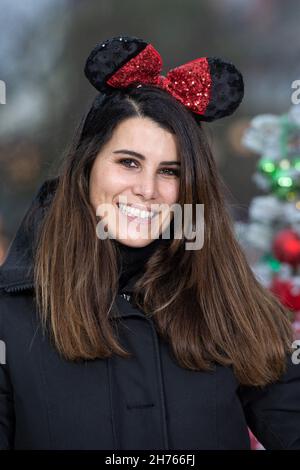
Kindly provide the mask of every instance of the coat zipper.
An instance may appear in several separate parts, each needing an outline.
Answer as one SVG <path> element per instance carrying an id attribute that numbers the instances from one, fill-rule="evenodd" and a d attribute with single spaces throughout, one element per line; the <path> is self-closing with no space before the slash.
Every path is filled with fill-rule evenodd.
<path id="1" fill-rule="evenodd" d="M 24 291 L 22 290 L 32 289 L 34 288 L 34 284 L 32 283 L 25 283 L 27 284 L 23 284 L 9 287 L 3 287 L 4 291 L 5 291 L 8 293 L 14 293 Z"/>
<path id="2" fill-rule="evenodd" d="M 131 294 L 121 293 L 120 294 L 121 298 L 122 297 L 129 302 L 131 301 Z"/>

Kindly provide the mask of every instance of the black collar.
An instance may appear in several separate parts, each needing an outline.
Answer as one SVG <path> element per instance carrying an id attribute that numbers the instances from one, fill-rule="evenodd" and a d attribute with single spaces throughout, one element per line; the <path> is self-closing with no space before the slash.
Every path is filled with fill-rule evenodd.
<path id="1" fill-rule="evenodd" d="M 34 281 L 33 277 L 34 237 L 37 232 L 38 227 L 44 216 L 45 212 L 51 201 L 58 183 L 58 177 L 45 181 L 39 189 L 30 206 L 22 220 L 14 238 L 10 245 L 6 258 L 0 269 L 0 289 L 11 292 L 33 288 Z"/>

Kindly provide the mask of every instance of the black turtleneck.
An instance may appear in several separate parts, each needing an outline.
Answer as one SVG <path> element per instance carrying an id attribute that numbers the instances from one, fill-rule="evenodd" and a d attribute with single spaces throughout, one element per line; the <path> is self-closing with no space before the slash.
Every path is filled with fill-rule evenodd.
<path id="1" fill-rule="evenodd" d="M 143 274 L 145 267 L 147 261 L 158 248 L 162 244 L 168 244 L 170 240 L 158 238 L 147 245 L 143 247 L 132 247 L 124 244 L 114 239 L 112 240 L 117 248 L 120 257 L 119 262 L 120 269 L 119 288 L 119 292 L 131 292 L 132 284 Z"/>

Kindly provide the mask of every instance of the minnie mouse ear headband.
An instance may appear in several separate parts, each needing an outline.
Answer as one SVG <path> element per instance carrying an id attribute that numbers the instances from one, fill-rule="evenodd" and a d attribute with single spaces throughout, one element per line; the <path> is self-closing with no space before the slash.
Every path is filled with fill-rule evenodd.
<path id="1" fill-rule="evenodd" d="M 165 77 L 160 74 L 162 67 L 162 58 L 154 47 L 143 40 L 135 37 L 114 37 L 96 45 L 87 59 L 84 72 L 91 84 L 101 93 L 105 95 L 115 89 L 123 89 L 132 85 L 140 86 L 150 84 L 164 89 L 196 115 L 197 119 L 204 121 L 212 121 L 232 114 L 242 101 L 244 90 L 244 85 L 242 76 L 232 63 L 226 62 L 220 58 L 208 57 L 202 57 L 170 70 Z"/>

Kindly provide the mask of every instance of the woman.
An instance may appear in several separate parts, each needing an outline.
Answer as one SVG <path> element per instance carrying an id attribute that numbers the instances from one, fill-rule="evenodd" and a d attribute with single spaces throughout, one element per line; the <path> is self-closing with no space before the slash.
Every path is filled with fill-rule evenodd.
<path id="1" fill-rule="evenodd" d="M 58 176 L 43 183 L 18 231 L 0 273 L 0 337 L 6 347 L 6 360 L 0 369 L 0 449 L 250 449 L 248 426 L 267 449 L 300 449 L 300 367 L 292 363 L 292 335 L 287 313 L 275 298 L 257 282 L 234 236 L 216 167 L 200 121 L 209 121 L 231 114 L 240 103 L 243 93 L 242 77 L 234 66 L 217 59 L 199 59 L 160 76 L 160 56 L 152 46 L 139 39 L 120 37 L 98 44 L 87 60 L 85 73 L 99 92 L 78 131 Z M 187 235 L 178 238 L 172 204 L 187 205 L 204 204 L 204 242 L 201 249 L 186 249 Z M 192 227 L 198 224 L 193 215 Z"/>

